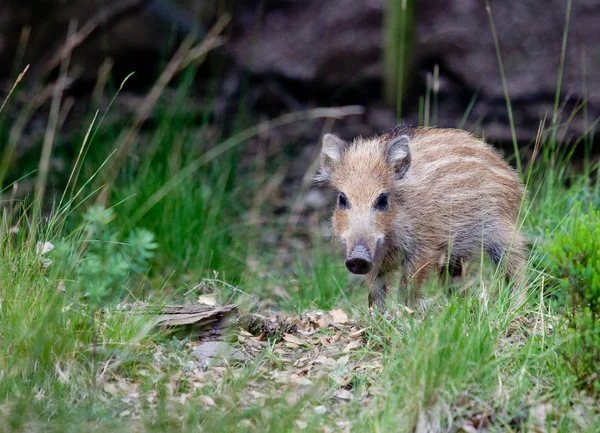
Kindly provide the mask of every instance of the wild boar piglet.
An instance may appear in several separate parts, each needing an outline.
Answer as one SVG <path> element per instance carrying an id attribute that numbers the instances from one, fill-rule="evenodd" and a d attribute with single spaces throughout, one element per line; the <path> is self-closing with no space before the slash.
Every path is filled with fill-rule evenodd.
<path id="1" fill-rule="evenodd" d="M 483 251 L 506 272 L 507 279 L 512 280 L 514 290 L 521 290 L 525 263 L 524 239 L 518 229 L 518 220 L 525 189 L 517 174 L 490 145 L 464 131 L 451 129 L 397 127 L 386 134 L 370 138 L 357 138 L 349 143 L 331 134 L 323 136 L 320 168 L 315 180 L 335 188 L 338 193 L 332 221 L 334 237 L 340 242 L 345 253 L 345 265 L 350 272 L 364 276 L 369 290 L 369 306 L 384 308 L 387 289 L 398 270 L 401 274 L 400 289 L 408 306 L 413 306 L 420 298 L 420 287 L 426 278 L 433 274 L 439 275 L 449 268 L 453 274 L 460 273 L 462 264 Z"/>

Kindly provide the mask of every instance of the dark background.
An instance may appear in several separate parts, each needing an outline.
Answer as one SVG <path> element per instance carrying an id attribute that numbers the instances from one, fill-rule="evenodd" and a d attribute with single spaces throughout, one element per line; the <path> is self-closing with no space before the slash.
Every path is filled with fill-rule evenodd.
<path id="1" fill-rule="evenodd" d="M 100 24 L 73 52 L 68 93 L 82 111 L 89 110 L 91 95 L 103 65 L 109 64 L 111 76 L 116 84 L 134 70 L 136 75 L 127 82 L 126 94 L 145 94 L 185 35 L 194 31 L 200 38 L 223 14 L 231 14 L 231 21 L 225 30 L 226 44 L 211 53 L 208 61 L 202 64 L 189 97 L 200 102 L 207 97 L 218 98 L 211 121 L 225 128 L 242 104 L 253 119 L 264 119 L 287 112 L 314 107 L 358 104 L 366 107 L 365 114 L 336 123 L 335 131 L 348 138 L 358 134 L 367 135 L 384 131 L 397 122 L 396 109 L 385 82 L 384 62 L 386 22 L 391 3 L 384 0 L 274 0 L 270 1 L 182 0 L 80 0 L 76 1 L 44 0 L 17 1 L 4 0 L 0 9 L 0 77 L 4 94 L 25 64 L 32 64 L 24 80 L 26 87 L 43 78 L 43 67 L 65 40 L 69 22 L 76 20 L 78 30 L 93 21 Z M 580 0 L 572 2 L 567 34 L 565 30 L 568 4 L 566 0 L 494 1 L 490 2 L 514 115 L 517 136 L 522 147 L 534 141 L 540 120 L 548 116 L 547 125 L 551 124 L 560 69 L 563 38 L 568 38 L 558 102 L 560 136 L 566 144 L 590 130 L 600 110 L 600 1 Z M 430 88 L 431 104 L 435 103 L 435 111 L 428 123 L 446 127 L 463 126 L 502 146 L 511 141 L 505 98 L 488 13 L 482 0 L 408 1 L 406 67 L 401 120 L 409 124 L 419 124 L 419 107 Z M 296 128 L 281 139 L 305 145 L 315 144 L 321 129 L 310 125 Z"/>

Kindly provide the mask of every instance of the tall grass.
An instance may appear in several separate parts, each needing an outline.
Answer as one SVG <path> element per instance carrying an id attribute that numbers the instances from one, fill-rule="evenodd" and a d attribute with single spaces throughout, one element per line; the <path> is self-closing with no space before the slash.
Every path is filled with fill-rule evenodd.
<path id="1" fill-rule="evenodd" d="M 63 182 L 65 196 L 46 187 L 45 218 L 36 218 L 26 200 L 11 199 L 11 183 L 3 191 L 4 201 L 0 216 L 0 427 L 7 431 L 80 431 L 185 430 L 226 431 L 296 431 L 300 414 L 308 421 L 303 431 L 360 431 L 456 431 L 474 429 L 493 431 L 529 431 L 539 424 L 539 405 L 553 405 L 544 425 L 557 432 L 598 431 L 597 400 L 579 390 L 577 381 L 562 350 L 568 340 L 562 295 L 544 268 L 546 247 L 577 201 L 600 205 L 600 181 L 590 182 L 588 175 L 599 168 L 590 160 L 583 174 L 571 168 L 572 148 L 558 142 L 551 146 L 552 132 L 560 117 L 541 135 L 539 159 L 521 164 L 519 171 L 528 182 L 531 203 L 524 206 L 524 230 L 533 245 L 528 303 L 517 312 L 510 309 L 509 287 L 484 266 L 468 278 L 466 290 L 450 296 L 434 281 L 427 292 L 436 294 L 427 305 L 415 312 L 396 309 L 384 316 L 361 309 L 367 295 L 362 287 L 355 290 L 332 246 L 313 241 L 314 249 L 290 253 L 291 266 L 259 241 L 266 230 L 278 230 L 287 220 L 248 218 L 248 210 L 265 188 L 269 167 L 260 168 L 263 179 L 256 180 L 252 165 L 242 165 L 243 143 L 265 130 L 266 124 L 250 125 L 241 121 L 227 136 L 208 122 L 214 109 L 210 102 L 195 114 L 185 108 L 196 70 L 190 68 L 183 74 L 170 101 L 159 98 L 148 126 L 140 130 L 137 149 L 114 176 L 109 202 L 95 216 L 111 215 L 104 232 L 90 231 L 90 209 L 99 193 L 93 181 L 109 167 L 112 146 L 132 119 L 110 121 L 110 115 L 92 113 L 80 132 L 70 137 L 78 149 L 75 166 Z M 338 387 L 329 372 L 294 406 L 286 398 L 298 391 L 292 384 L 272 383 L 267 408 L 256 404 L 240 405 L 257 381 L 265 380 L 257 367 L 267 365 L 283 370 L 295 361 L 281 357 L 267 344 L 259 356 L 242 367 L 224 367 L 225 380 L 200 391 L 216 399 L 217 407 L 206 409 L 197 401 L 173 407 L 172 400 L 188 393 L 190 387 L 169 388 L 182 367 L 192 362 L 185 344 L 148 329 L 148 317 L 130 314 L 118 303 L 143 299 L 160 304 L 178 288 L 193 288 L 216 270 L 227 283 L 239 284 L 262 300 L 275 300 L 275 307 L 297 313 L 313 307 L 329 309 L 340 305 L 351 312 L 364 334 L 364 348 L 343 355 L 366 364 L 381 353 L 383 366 L 377 374 L 348 382 L 356 400 L 331 408 L 328 393 Z M 153 233 L 157 248 L 150 266 L 137 273 L 130 269 L 111 286 L 117 296 L 95 305 L 91 299 L 85 269 L 101 253 L 124 255 L 131 243 L 129 235 L 141 227 Z M 128 417 L 123 401 L 102 389 L 108 377 L 142 384 L 140 392 L 159 396 L 157 407 L 143 406 L 140 420 Z M 405 45 L 395 67 L 395 98 L 399 117 L 410 42 L 407 33 L 399 35 L 395 41 Z M 286 115 L 268 122 L 271 127 L 319 117 L 336 117 L 333 111 L 316 110 Z M 404 31 L 409 31 L 411 2 L 394 2 L 396 19 L 405 20 Z M 40 249 L 48 241 L 56 248 L 45 254 Z M 591 145 L 593 129 L 581 139 Z M 174 361 L 158 363 L 159 353 Z M 280 297 L 274 286 L 282 287 L 287 296 Z M 2 140 L 10 140 L 4 123 Z M 435 97 L 430 94 L 429 107 L 435 106 Z M 250 262 L 259 257 L 258 271 Z M 11 181 L 21 177 L 13 169 Z M 108 277 L 97 271 L 93 278 Z M 501 50 L 496 39 L 498 61 Z"/>
<path id="2" fill-rule="evenodd" d="M 385 14 L 384 35 L 385 46 L 384 51 L 385 74 L 384 85 L 384 98 L 388 104 L 396 109 L 396 116 L 398 120 L 402 119 L 402 105 L 408 81 L 414 29 L 414 12 L 415 6 L 413 0 L 387 0 L 387 10 Z"/>

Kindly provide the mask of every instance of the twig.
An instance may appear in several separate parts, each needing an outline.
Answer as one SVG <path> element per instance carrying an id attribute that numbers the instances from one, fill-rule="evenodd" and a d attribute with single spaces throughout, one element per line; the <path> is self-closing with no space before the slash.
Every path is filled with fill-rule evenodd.
<path id="1" fill-rule="evenodd" d="M 296 228 L 299 218 L 303 200 L 313 183 L 313 179 L 319 167 L 320 161 L 319 155 L 320 153 L 320 149 L 318 149 L 318 153 L 306 171 L 303 177 L 300 188 L 290 212 L 290 217 L 289 215 L 286 231 L 290 232 Z M 334 119 L 329 117 L 325 123 L 319 141 L 320 142 L 322 136 L 332 131 Z"/>
<path id="2" fill-rule="evenodd" d="M 164 90 L 176 74 L 193 62 L 202 62 L 208 52 L 223 44 L 223 39 L 219 36 L 232 18 L 228 15 L 224 15 L 214 26 L 202 42 L 193 47 L 193 37 L 186 38 L 173 56 L 153 87 L 144 99 L 137 111 L 132 125 L 119 136 L 116 143 L 117 154 L 109 172 L 101 181 L 109 186 L 113 185 L 127 157 L 134 149 L 134 144 L 142 125 L 150 115 Z M 99 204 L 105 204 L 108 200 L 108 189 L 105 189 L 98 199 Z"/>
<path id="3" fill-rule="evenodd" d="M 92 92 L 92 99 L 98 106 L 104 94 L 104 91 L 109 80 L 110 76 L 114 63 L 113 59 L 105 59 L 98 71 L 96 82 L 94 88 Z"/>
<path id="4" fill-rule="evenodd" d="M 73 81 L 69 78 L 65 77 L 64 81 L 60 79 L 55 82 L 44 87 L 37 86 L 32 90 L 31 95 L 35 95 L 29 99 L 27 104 L 21 109 L 19 115 L 11 127 L 7 145 L 0 161 L 0 183 L 2 183 L 9 168 L 12 163 L 16 147 L 23 134 L 25 128 L 34 113 L 58 91 L 63 92 Z"/>
<path id="5" fill-rule="evenodd" d="M 30 65 L 27 65 L 23 71 L 19 74 L 12 87 L 8 93 L 1 106 L 0 107 L 0 113 L 2 112 L 6 104 L 10 98 L 12 94 L 20 82 L 21 82 L 29 68 Z"/>
<path id="6" fill-rule="evenodd" d="M 41 157 L 39 162 L 35 192 L 34 207 L 34 214 L 37 218 L 40 214 L 43 200 L 45 192 L 49 169 L 51 155 L 59 118 L 62 99 L 64 86 L 56 86 L 53 95 L 48 122 L 44 138 Z M 62 84 L 67 81 L 67 76 L 70 60 L 70 54 L 61 59 L 61 67 L 58 82 Z M 68 33 L 67 41 L 72 38 L 76 31 L 76 21 L 71 21 Z"/>
<path id="7" fill-rule="evenodd" d="M 153 207 L 181 182 L 193 174 L 199 169 L 211 161 L 242 143 L 259 134 L 264 128 L 263 122 L 245 130 L 224 141 L 190 163 L 175 176 L 172 177 L 143 204 L 140 207 L 136 213 L 130 218 L 129 223 L 134 225 Z M 348 116 L 357 115 L 361 115 L 365 112 L 362 106 L 355 105 L 350 106 L 327 108 L 320 108 L 290 113 L 268 121 L 271 129 L 272 129 L 296 122 L 322 118 L 331 118 L 340 119 Z"/>

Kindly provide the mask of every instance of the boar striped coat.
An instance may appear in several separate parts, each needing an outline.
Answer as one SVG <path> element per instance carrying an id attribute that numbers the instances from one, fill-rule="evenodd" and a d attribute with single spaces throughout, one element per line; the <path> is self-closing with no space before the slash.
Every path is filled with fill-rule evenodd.
<path id="1" fill-rule="evenodd" d="M 402 272 L 400 285 L 408 305 L 413 305 L 420 297 L 419 287 L 426 278 L 433 274 L 439 274 L 445 266 L 460 270 L 460 264 L 484 250 L 495 264 L 502 264 L 508 278 L 515 280 L 515 286 L 520 286 L 525 262 L 523 237 L 518 231 L 517 222 L 525 190 L 517 174 L 490 145 L 462 130 L 398 127 L 386 134 L 369 139 L 359 138 L 349 143 L 329 133 L 323 137 L 320 169 L 315 180 L 330 185 L 339 192 L 333 216 L 333 232 L 345 251 L 347 268 L 351 272 L 364 275 L 369 288 L 369 306 L 384 307 L 387 287 L 397 270 Z"/>

